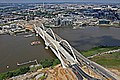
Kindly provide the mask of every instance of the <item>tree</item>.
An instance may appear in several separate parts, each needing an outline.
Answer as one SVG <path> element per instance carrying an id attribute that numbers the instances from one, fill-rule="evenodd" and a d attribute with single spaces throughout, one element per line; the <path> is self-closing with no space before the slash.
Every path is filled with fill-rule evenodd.
<path id="1" fill-rule="evenodd" d="M 58 59 L 54 59 L 52 67 L 53 66 L 54 66 L 61 63 L 60 62 Z"/>
<path id="2" fill-rule="evenodd" d="M 46 59 L 42 61 L 41 60 L 41 64 L 43 67 L 44 68 L 52 66 L 53 62 L 54 61 Z"/>
<path id="3" fill-rule="evenodd" d="M 13 77 L 13 72 L 7 72 L 6 75 L 7 78 Z"/>

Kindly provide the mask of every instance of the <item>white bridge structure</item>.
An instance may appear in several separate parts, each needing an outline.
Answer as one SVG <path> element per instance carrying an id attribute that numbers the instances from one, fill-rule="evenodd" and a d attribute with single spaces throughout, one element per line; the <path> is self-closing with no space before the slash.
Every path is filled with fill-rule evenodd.
<path id="1" fill-rule="evenodd" d="M 98 79 L 91 77 L 91 75 L 83 71 L 79 66 L 79 65 L 83 66 L 84 65 L 89 68 L 89 69 L 93 71 L 97 74 L 102 76 L 102 78 L 106 78 L 108 80 L 120 80 L 120 77 L 113 73 L 108 70 L 100 65 L 86 58 L 70 45 L 68 41 L 64 40 L 56 34 L 55 34 L 51 28 L 45 28 L 43 24 L 42 23 L 41 24 L 39 20 L 38 22 L 36 21 L 33 21 L 29 22 L 29 23 L 34 25 L 33 26 L 33 27 L 36 33 L 36 35 L 40 35 L 40 36 L 43 40 L 45 42 L 45 46 L 47 46 L 44 48 L 48 49 L 48 47 L 51 49 L 60 61 L 63 67 L 64 68 L 72 66 L 72 68 L 76 69 L 79 74 L 80 74 L 81 78 L 80 80 L 83 80 L 83 77 L 87 79 L 88 80 L 101 80 L 99 79 Z M 21 22 L 16 25 L 22 25 L 20 26 L 24 27 L 24 25 L 28 24 L 28 22 L 21 21 Z M 24 23 L 23 24 L 23 25 L 20 24 Z"/>
<path id="2" fill-rule="evenodd" d="M 82 55 L 75 49 L 72 47 L 71 46 L 66 40 L 64 40 L 58 36 L 59 35 L 54 34 L 53 30 L 50 28 L 45 28 L 43 24 L 42 23 L 38 24 L 40 23 L 36 24 L 32 24 L 34 25 L 34 29 L 37 35 L 41 35 L 39 36 L 44 40 L 45 44 L 46 47 L 44 48 L 48 49 L 48 47 L 51 49 L 60 61 L 64 69 L 65 68 L 71 66 L 72 66 L 81 74 L 79 75 L 85 76 L 83 77 L 89 80 L 100 80 L 95 78 L 94 78 L 84 72 L 83 72 L 81 68 L 79 68 L 77 64 L 85 65 L 90 69 L 96 73 L 102 76 L 103 77 L 107 78 L 109 80 L 119 80 L 120 78 L 120 77 L 115 74 L 111 72 L 105 68 L 94 62 L 89 60 L 89 59 L 86 58 Z"/>
<path id="3" fill-rule="evenodd" d="M 65 40 L 63 40 L 57 41 L 57 39 L 52 29 L 50 28 L 46 28 L 45 30 L 45 26 L 44 28 L 43 24 L 41 24 L 41 27 L 37 27 L 34 23 L 34 28 L 37 34 L 39 34 L 44 41 L 46 46 L 45 48 L 47 49 L 49 47 L 55 54 L 61 62 L 61 63 L 64 69 L 65 68 L 69 65 L 72 65 L 78 63 L 77 59 L 74 52 L 73 51 L 73 50 L 69 43 Z M 62 43 L 67 44 L 67 46 L 69 49 L 70 53 L 60 44 Z"/>

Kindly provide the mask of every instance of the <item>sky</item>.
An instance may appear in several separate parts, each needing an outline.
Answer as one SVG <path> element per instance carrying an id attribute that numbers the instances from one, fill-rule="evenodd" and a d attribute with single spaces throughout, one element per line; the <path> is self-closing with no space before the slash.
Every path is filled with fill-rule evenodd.
<path id="1" fill-rule="evenodd" d="M 120 0 L 0 0 L 0 3 L 34 3 L 47 2 L 94 2 L 107 3 L 120 3 Z"/>

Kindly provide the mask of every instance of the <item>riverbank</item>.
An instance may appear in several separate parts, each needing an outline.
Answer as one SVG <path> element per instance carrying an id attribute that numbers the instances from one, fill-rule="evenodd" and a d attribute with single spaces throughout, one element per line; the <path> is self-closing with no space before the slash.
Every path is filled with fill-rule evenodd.
<path id="1" fill-rule="evenodd" d="M 92 58 L 89 59 L 105 67 L 106 68 L 107 68 L 111 71 L 117 74 L 118 75 L 120 75 L 120 52 L 119 51 L 117 52 L 112 52 L 108 54 L 104 54 L 96 56 L 95 56 Z M 96 54 L 101 53 L 108 52 L 106 51 L 111 51 L 115 50 L 120 49 L 119 45 L 118 47 L 109 47 L 105 46 L 107 47 L 103 46 L 99 46 L 101 47 L 96 47 L 86 51 L 81 52 L 85 57 L 89 57 Z"/>
<path id="2" fill-rule="evenodd" d="M 10 78 L 7 80 L 77 80 L 77 78 L 75 74 L 74 74 L 70 68 L 65 68 L 65 69 L 60 65 L 62 64 L 57 64 L 59 65 L 54 66 L 54 68 L 49 67 L 47 68 L 38 69 L 37 71 L 31 72 L 25 74 Z"/>
<path id="3" fill-rule="evenodd" d="M 120 49 L 120 46 L 99 46 L 97 47 L 92 48 L 89 50 L 83 51 L 80 53 L 86 57 L 89 57 L 99 53 L 106 52 L 112 50 Z"/>
<path id="4" fill-rule="evenodd" d="M 48 67 L 52 69 L 53 68 L 57 65 L 61 63 L 60 62 L 58 59 L 53 59 L 47 60 L 49 59 L 43 59 L 45 60 L 41 60 L 40 63 L 40 64 L 28 66 L 23 66 L 15 70 L 10 71 L 6 72 L 0 74 L 0 80 L 12 78 L 14 78 L 12 79 L 16 78 L 17 75 L 17 79 L 19 75 L 19 78 L 22 74 L 23 76 L 21 77 L 25 76 L 23 75 L 27 73 L 31 73 L 35 72 L 40 69 L 48 68 Z"/>

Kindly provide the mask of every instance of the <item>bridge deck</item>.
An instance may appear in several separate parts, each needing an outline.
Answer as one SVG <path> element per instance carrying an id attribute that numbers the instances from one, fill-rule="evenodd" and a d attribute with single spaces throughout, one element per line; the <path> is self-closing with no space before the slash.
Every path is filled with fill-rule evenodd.
<path id="1" fill-rule="evenodd" d="M 72 64 L 74 63 L 74 58 L 72 57 L 71 56 L 59 43 L 59 42 L 53 39 L 49 34 L 44 31 L 43 32 L 45 37 L 47 41 L 50 45 L 48 46 L 52 46 L 54 48 L 56 47 L 53 45 L 57 45 L 56 46 L 60 52 L 61 54 L 62 52 L 62 54 L 66 59 L 68 61 Z M 37 33 L 42 37 L 44 36 L 40 35 L 43 33 L 41 32 Z M 42 28 L 37 27 L 40 29 L 41 29 Z M 40 31 L 42 30 L 38 30 Z"/>

